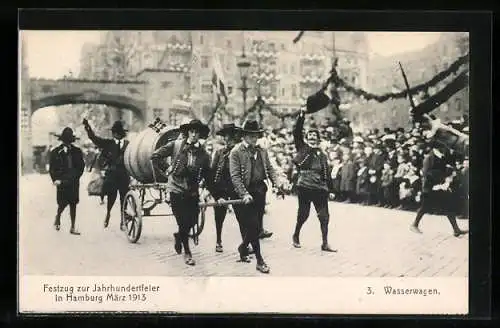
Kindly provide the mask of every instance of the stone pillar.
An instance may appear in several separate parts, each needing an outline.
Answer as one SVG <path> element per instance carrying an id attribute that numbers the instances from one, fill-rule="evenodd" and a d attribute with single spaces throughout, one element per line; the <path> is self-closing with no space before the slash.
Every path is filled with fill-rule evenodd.
<path id="1" fill-rule="evenodd" d="M 24 174 L 33 172 L 33 148 L 32 143 L 31 120 L 32 112 L 31 101 L 30 82 L 28 68 L 26 62 L 25 43 L 23 39 L 21 39 L 21 62 L 20 73 L 21 77 L 20 82 L 20 108 L 18 109 L 20 113 L 20 130 L 19 143 L 21 156 L 20 160 L 21 170 L 21 174 Z"/>

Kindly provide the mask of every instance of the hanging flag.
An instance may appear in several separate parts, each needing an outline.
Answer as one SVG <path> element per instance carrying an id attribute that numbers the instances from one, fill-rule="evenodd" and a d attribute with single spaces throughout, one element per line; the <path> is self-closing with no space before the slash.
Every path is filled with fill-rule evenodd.
<path id="1" fill-rule="evenodd" d="M 214 91 L 217 96 L 217 101 L 219 102 L 223 101 L 225 105 L 226 103 L 227 105 L 228 99 L 224 80 L 223 71 L 221 65 L 216 54 L 214 52 L 213 57 L 212 83 Z"/>

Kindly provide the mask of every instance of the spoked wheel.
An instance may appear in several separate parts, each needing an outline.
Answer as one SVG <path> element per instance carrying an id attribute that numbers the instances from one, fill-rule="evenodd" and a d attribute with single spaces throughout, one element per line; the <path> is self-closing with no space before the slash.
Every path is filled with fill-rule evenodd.
<path id="1" fill-rule="evenodd" d="M 142 228 L 142 222 L 143 212 L 142 205 L 140 201 L 139 195 L 136 191 L 132 190 L 126 194 L 125 199 L 123 205 L 122 213 L 124 222 L 126 236 L 131 243 L 136 243 L 139 239 L 141 234 Z"/>
<path id="2" fill-rule="evenodd" d="M 206 207 L 202 207 L 204 208 L 200 208 L 200 211 L 197 222 L 195 224 L 191 229 L 190 235 L 188 236 L 192 238 L 195 245 L 198 245 L 199 240 L 199 236 L 203 230 L 205 221 Z"/>

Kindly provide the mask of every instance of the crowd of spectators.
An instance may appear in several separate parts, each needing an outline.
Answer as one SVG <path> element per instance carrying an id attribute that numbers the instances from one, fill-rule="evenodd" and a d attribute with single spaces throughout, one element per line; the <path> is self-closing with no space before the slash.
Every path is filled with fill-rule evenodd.
<path id="1" fill-rule="evenodd" d="M 321 148 L 328 154 L 330 174 L 333 180 L 333 201 L 407 210 L 416 210 L 420 203 L 422 176 L 422 164 L 424 156 L 431 150 L 423 135 L 421 127 L 417 124 L 409 129 L 400 128 L 393 130 L 387 128 L 382 131 L 375 129 L 364 132 L 354 132 L 349 128 L 339 133 L 338 126 L 329 122 L 322 124 L 316 124 L 322 135 Z M 292 161 L 295 151 L 292 132 L 292 128 L 267 129 L 265 135 L 259 142 L 261 146 L 268 149 L 271 160 L 286 183 L 286 194 L 294 195 L 297 170 Z M 467 216 L 468 180 L 468 157 L 450 151 L 448 155 L 449 170 L 448 174 L 454 176 L 453 190 L 457 197 L 457 201 L 464 204 L 463 213 Z M 87 166 L 91 166 L 98 152 L 92 145 L 85 143 L 82 148 Z M 468 134 L 468 123 L 467 116 L 447 124 Z M 220 138 L 209 138 L 204 145 L 210 153 L 224 144 Z"/>
<path id="2" fill-rule="evenodd" d="M 336 126 L 317 124 L 322 136 L 321 147 L 328 155 L 331 176 L 333 180 L 333 195 L 334 201 L 408 210 L 416 210 L 420 202 L 422 177 L 422 166 L 423 158 L 431 149 L 423 136 L 423 131 L 418 124 L 407 130 L 400 128 L 395 130 L 385 129 L 381 131 L 375 129 L 365 132 L 354 132 L 350 131 L 339 136 Z M 268 130 L 263 138 L 259 141 L 262 146 L 268 149 L 272 161 L 282 176 L 287 182 L 287 194 L 294 194 L 297 170 L 292 161 L 295 151 L 291 127 L 280 129 Z M 463 215 L 467 216 L 468 182 L 468 157 L 451 151 L 447 154 L 449 165 L 447 175 L 455 177 L 452 189 L 457 198 L 457 202 L 463 204 Z M 447 124 L 468 134 L 468 123 L 467 116 Z M 208 141 L 206 145 L 209 151 L 219 146 L 218 141 Z"/>

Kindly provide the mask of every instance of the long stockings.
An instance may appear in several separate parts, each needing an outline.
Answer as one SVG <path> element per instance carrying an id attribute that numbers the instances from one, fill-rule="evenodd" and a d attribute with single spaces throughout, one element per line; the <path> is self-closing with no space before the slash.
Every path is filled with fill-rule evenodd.
<path id="1" fill-rule="evenodd" d="M 109 216 L 114 205 L 118 194 L 120 195 L 120 214 L 121 212 L 121 208 L 123 207 L 123 203 L 125 199 L 125 196 L 128 191 L 128 187 L 124 187 L 122 188 L 114 188 L 110 190 L 106 193 L 107 199 L 107 215 Z"/>
<path id="2" fill-rule="evenodd" d="M 266 190 L 256 190 L 257 188 L 249 188 L 249 192 L 253 198 L 253 202 L 249 204 L 235 204 L 233 207 L 236 217 L 242 227 L 243 232 L 243 241 L 239 248 L 239 250 L 244 252 L 247 248 L 251 243 L 257 262 L 262 264 L 264 261 L 262 256 L 259 237 L 260 229 L 260 215 L 262 215 L 264 211 L 266 199 Z"/>
<path id="3" fill-rule="evenodd" d="M 189 243 L 189 232 L 196 222 L 199 214 L 199 196 L 197 195 L 170 193 L 170 198 L 172 211 L 176 219 L 179 228 L 178 233 L 180 239 L 185 253 L 187 255 L 191 255 Z"/>
<path id="4" fill-rule="evenodd" d="M 59 205 L 57 211 L 55 225 L 60 225 L 60 217 L 67 205 L 68 206 L 69 205 L 70 216 L 71 222 L 71 227 L 73 230 L 75 226 L 76 216 L 76 210 L 77 204 L 75 203 L 69 203 L 71 204 L 66 203 L 66 204 Z"/>
<path id="5" fill-rule="evenodd" d="M 423 206 L 421 206 L 418 211 L 416 217 L 414 221 L 413 226 L 418 227 L 425 213 L 426 214 L 427 213 L 427 209 Z M 461 230 L 458 226 L 455 215 L 447 215 L 447 217 L 451 225 L 454 232 L 455 233 L 457 233 L 461 231 Z"/>
<path id="6" fill-rule="evenodd" d="M 227 214 L 227 210 L 228 210 L 226 206 L 218 206 L 214 207 L 214 212 L 216 231 L 216 240 L 217 244 L 221 244 L 222 242 L 222 231 L 224 222 Z M 243 226 L 237 218 L 240 231 L 242 238 L 244 238 L 244 231 Z"/>
<path id="7" fill-rule="evenodd" d="M 313 203 L 319 218 L 323 245 L 328 244 L 328 229 L 329 219 L 328 198 L 328 194 L 326 191 L 305 189 L 306 188 L 298 188 L 298 198 L 299 206 L 297 216 L 297 220 L 294 234 L 294 238 L 298 239 L 303 225 L 307 220 L 310 214 L 311 203 Z"/>

